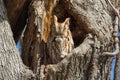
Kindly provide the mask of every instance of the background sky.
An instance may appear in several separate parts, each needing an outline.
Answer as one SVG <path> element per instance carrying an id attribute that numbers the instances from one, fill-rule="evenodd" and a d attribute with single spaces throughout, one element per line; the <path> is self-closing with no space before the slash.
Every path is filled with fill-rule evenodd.
<path id="1" fill-rule="evenodd" d="M 114 80 L 114 72 L 116 60 L 116 57 L 114 57 L 112 63 L 112 68 L 110 72 L 110 76 L 111 74 L 110 78 L 111 76 L 111 80 Z"/>
<path id="2" fill-rule="evenodd" d="M 20 56 L 22 52 L 21 48 L 20 41 L 18 41 L 16 47 L 18 48 L 19 52 Z"/>

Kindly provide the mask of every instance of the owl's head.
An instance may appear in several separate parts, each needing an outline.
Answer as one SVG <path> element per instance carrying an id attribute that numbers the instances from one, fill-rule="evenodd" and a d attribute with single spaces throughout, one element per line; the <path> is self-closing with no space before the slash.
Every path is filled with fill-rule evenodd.
<path id="1" fill-rule="evenodd" d="M 58 19 L 54 14 L 54 27 L 53 25 L 54 29 L 54 32 L 57 34 L 62 34 L 68 30 L 69 30 L 70 20 L 70 18 L 66 18 L 64 22 L 60 23 L 59 21 L 58 23 Z"/>

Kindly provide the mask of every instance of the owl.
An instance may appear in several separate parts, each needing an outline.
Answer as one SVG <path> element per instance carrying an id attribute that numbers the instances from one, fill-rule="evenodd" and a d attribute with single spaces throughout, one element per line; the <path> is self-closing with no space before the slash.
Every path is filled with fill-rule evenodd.
<path id="1" fill-rule="evenodd" d="M 51 31 L 49 39 L 47 45 L 49 51 L 48 52 L 50 53 L 48 53 L 52 63 L 55 64 L 53 63 L 58 63 L 60 61 L 69 54 L 72 50 L 74 46 L 74 44 L 71 32 L 69 27 L 70 23 L 70 18 L 66 18 L 64 22 L 60 23 L 59 21 L 58 23 L 58 19 L 54 14 L 53 18 L 54 16 L 53 25 L 51 28 Z"/>

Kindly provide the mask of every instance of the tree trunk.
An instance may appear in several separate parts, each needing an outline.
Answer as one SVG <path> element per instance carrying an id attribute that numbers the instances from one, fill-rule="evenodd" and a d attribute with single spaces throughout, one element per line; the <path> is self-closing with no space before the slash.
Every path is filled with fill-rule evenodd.
<path id="1" fill-rule="evenodd" d="M 27 28 L 23 39 L 23 55 L 22 55 L 24 63 L 31 68 L 34 72 L 34 73 L 38 73 L 37 78 L 41 80 L 110 80 L 110 74 L 111 64 L 112 58 L 108 56 L 101 56 L 101 54 L 105 51 L 111 52 L 113 47 L 112 45 L 113 43 L 112 33 L 111 33 L 110 29 L 112 25 L 112 21 L 109 9 L 108 10 L 108 5 L 106 1 L 102 0 L 94 1 L 96 0 L 90 1 L 92 0 L 73 0 L 71 1 L 67 0 L 62 0 L 58 1 L 52 0 L 56 2 L 55 7 L 55 8 L 50 4 L 45 1 L 41 0 L 34 0 L 31 5 L 29 9 L 29 16 Z M 70 17 L 71 21 L 70 28 L 73 35 L 73 36 L 75 47 L 69 55 L 68 55 L 61 61 L 56 64 L 51 64 L 51 61 L 48 54 L 49 54 L 47 43 L 42 42 L 42 31 L 45 26 L 42 26 L 43 21 L 44 23 L 44 18 L 47 17 L 48 21 L 53 21 L 48 19 L 47 15 L 45 16 L 44 17 L 44 11 L 46 11 L 47 12 L 45 14 L 49 14 L 53 15 L 53 14 L 57 15 L 58 19 L 58 21 L 62 22 L 65 18 Z M 49 28 L 50 24 L 48 24 L 47 28 Z M 50 9 L 51 7 L 55 9 Z M 52 11 L 52 12 L 49 11 L 53 10 Z"/>
<path id="2" fill-rule="evenodd" d="M 41 14 L 43 11 L 43 5 L 44 5 L 42 1 L 35 1 L 37 0 L 33 1 L 29 7 L 29 13 L 28 22 L 26 30 L 24 34 L 22 46 L 23 50 L 23 56 L 22 54 L 23 62 L 32 69 L 34 73 L 38 72 L 40 65 L 41 62 L 42 64 L 44 60 L 41 60 L 43 57 L 45 49 L 44 50 L 45 45 L 43 41 L 42 43 L 41 36 L 42 21 L 41 23 L 42 19 L 42 14 Z"/>
<path id="3" fill-rule="evenodd" d="M 26 79 L 31 78 L 32 74 L 32 71 L 31 71 L 26 67 L 25 66 L 22 62 L 21 58 L 20 57 L 14 41 L 12 31 L 11 31 L 7 16 L 7 14 L 6 10 L 4 6 L 3 0 L 0 0 L 0 79 L 3 80 L 22 80 Z"/>
<path id="4" fill-rule="evenodd" d="M 14 40 L 13 39 L 12 31 L 16 36 L 16 33 L 20 27 L 21 26 L 15 27 L 15 32 L 14 30 L 11 31 L 8 19 L 9 18 L 10 23 L 12 23 L 16 25 L 20 17 L 20 13 L 18 18 L 17 13 L 20 12 L 24 12 L 23 8 L 28 6 L 22 6 L 24 5 L 26 1 L 24 0 L 20 1 L 22 0 L 17 0 L 16 1 L 15 5 L 20 4 L 20 9 L 14 8 L 12 13 L 11 8 L 10 9 L 10 13 L 8 9 L 10 5 L 6 4 L 7 9 L 8 13 L 8 18 L 7 17 L 6 11 L 2 0 L 0 0 L 0 26 L 1 24 L 0 31 L 0 63 L 1 61 L 0 74 L 1 74 L 0 79 L 9 80 L 110 80 L 110 71 L 111 67 L 112 57 L 107 56 L 103 56 L 105 51 L 106 52 L 111 52 L 113 49 L 113 45 L 114 41 L 113 40 L 111 31 L 110 31 L 113 25 L 113 22 L 114 18 L 111 11 L 110 5 L 109 5 L 107 0 L 32 0 L 31 4 L 27 3 L 29 4 L 28 17 L 28 22 L 26 25 L 27 26 L 25 31 L 22 37 L 21 46 L 22 44 L 22 61 L 18 54 L 18 50 L 16 49 Z M 74 42 L 74 49 L 64 58 L 58 62 L 56 63 L 52 63 L 50 53 L 51 55 L 51 51 L 49 50 L 50 46 L 48 45 L 52 27 L 53 27 L 54 22 L 53 15 L 56 15 L 58 18 L 58 22 L 62 23 L 65 19 L 69 17 L 71 19 L 70 24 L 70 28 Z M 22 27 L 26 24 L 23 22 L 27 19 L 22 17 L 24 21 L 20 21 L 23 25 Z M 19 36 L 22 33 L 22 28 L 19 32 Z M 15 16 L 15 17 L 10 15 L 12 15 L 14 12 Z M 17 35 L 15 41 L 16 39 L 17 42 L 18 38 Z M 31 69 L 29 69 L 24 65 L 26 65 Z M 18 11 L 19 12 L 15 13 L 17 9 Z M 5 3 L 7 3 L 7 0 L 5 0 Z M 23 64 L 22 62 L 23 59 Z"/>
<path id="5" fill-rule="evenodd" d="M 23 30 L 25 25 L 26 25 L 28 16 L 28 7 L 31 1 L 32 0 L 15 0 L 11 2 L 11 0 L 4 0 L 4 1 L 7 11 L 8 18 L 11 26 L 11 28 L 13 32 L 13 36 L 15 40 L 16 44 L 19 39 Z"/>

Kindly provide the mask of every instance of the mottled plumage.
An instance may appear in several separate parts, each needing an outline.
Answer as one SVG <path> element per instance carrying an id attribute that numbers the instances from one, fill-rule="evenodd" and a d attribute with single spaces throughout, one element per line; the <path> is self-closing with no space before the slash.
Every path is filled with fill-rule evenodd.
<path id="1" fill-rule="evenodd" d="M 73 48 L 74 45 L 71 32 L 69 28 L 69 24 L 71 24 L 69 22 L 70 18 L 66 18 L 66 19 L 63 23 L 59 23 L 57 20 L 57 18 L 58 17 L 54 16 L 54 24 L 51 29 L 51 32 L 48 42 L 49 55 L 52 62 L 52 63 L 56 63 L 60 61 L 62 59 L 69 53 L 70 53 Z"/>

